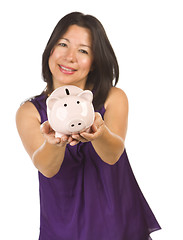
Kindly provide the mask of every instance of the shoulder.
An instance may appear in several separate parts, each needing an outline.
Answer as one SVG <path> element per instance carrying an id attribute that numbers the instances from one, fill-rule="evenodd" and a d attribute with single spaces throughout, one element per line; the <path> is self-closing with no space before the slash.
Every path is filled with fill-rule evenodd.
<path id="1" fill-rule="evenodd" d="M 128 109 L 128 100 L 127 96 L 123 90 L 119 88 L 115 87 L 112 87 L 109 92 L 108 96 L 104 105 L 105 109 L 107 110 L 108 108 L 118 106 L 118 107 L 122 106 Z"/>
<path id="2" fill-rule="evenodd" d="M 22 120 L 24 119 L 28 119 L 26 118 L 33 119 L 37 119 L 40 123 L 41 119 L 40 121 L 40 116 L 36 108 L 33 103 L 29 102 L 31 101 L 27 101 L 23 103 L 18 109 L 16 113 L 16 121 L 17 123 L 20 122 L 24 121 Z"/>
<path id="3" fill-rule="evenodd" d="M 28 101 L 25 102 L 25 103 L 21 105 L 17 111 L 16 116 L 16 124 L 19 135 L 26 150 L 31 158 L 32 158 L 33 154 L 38 147 L 40 147 L 44 140 L 40 132 L 40 125 L 41 123 L 40 116 L 35 106 L 32 102 Z M 34 138 L 34 142 L 33 140 Z"/>

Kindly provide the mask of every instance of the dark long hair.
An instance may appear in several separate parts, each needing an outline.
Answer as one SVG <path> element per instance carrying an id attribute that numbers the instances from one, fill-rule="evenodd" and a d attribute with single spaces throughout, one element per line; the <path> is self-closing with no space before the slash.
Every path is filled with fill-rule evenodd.
<path id="1" fill-rule="evenodd" d="M 42 60 L 42 75 L 44 80 L 47 84 L 46 91 L 47 95 L 53 91 L 53 86 L 52 75 L 49 68 L 48 61 L 52 50 L 59 40 L 65 33 L 71 25 L 77 25 L 88 29 L 91 31 L 92 41 L 92 49 L 94 60 L 92 67 L 92 71 L 88 75 L 86 84 L 87 86 L 91 85 L 93 86 L 94 96 L 93 104 L 96 110 L 100 108 L 104 103 L 108 95 L 109 91 L 111 87 L 116 85 L 118 81 L 119 75 L 119 69 L 117 60 L 115 54 L 104 29 L 102 25 L 99 20 L 94 17 L 90 15 L 85 15 L 79 12 L 73 12 L 63 17 L 58 23 L 53 31 L 49 40 L 43 53 Z"/>

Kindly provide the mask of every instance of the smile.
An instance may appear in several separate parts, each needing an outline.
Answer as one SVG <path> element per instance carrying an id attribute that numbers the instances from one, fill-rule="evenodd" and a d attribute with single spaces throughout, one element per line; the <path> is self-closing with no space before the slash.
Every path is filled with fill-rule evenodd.
<path id="1" fill-rule="evenodd" d="M 76 70 L 72 68 L 66 67 L 62 65 L 59 65 L 59 67 L 62 73 L 69 74 L 73 74 Z"/>

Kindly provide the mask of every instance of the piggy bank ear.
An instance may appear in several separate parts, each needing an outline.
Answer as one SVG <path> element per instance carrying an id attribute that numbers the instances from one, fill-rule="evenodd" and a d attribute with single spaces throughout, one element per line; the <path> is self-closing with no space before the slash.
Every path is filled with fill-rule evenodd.
<path id="1" fill-rule="evenodd" d="M 52 98 L 48 98 L 46 101 L 47 106 L 49 110 L 52 108 L 55 103 L 55 102 L 59 100 L 59 98 L 55 97 L 50 97 Z"/>
<path id="2" fill-rule="evenodd" d="M 93 95 L 91 91 L 87 90 L 84 91 L 78 94 L 78 96 L 89 102 L 92 102 L 93 98 Z"/>

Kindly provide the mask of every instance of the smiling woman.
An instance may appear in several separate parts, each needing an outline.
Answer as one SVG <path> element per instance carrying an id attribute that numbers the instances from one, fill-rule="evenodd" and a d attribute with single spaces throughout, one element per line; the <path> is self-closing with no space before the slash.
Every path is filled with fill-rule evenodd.
<path id="1" fill-rule="evenodd" d="M 128 100 L 126 94 L 120 89 L 115 87 L 119 77 L 118 64 L 114 52 L 103 27 L 97 19 L 90 15 L 75 12 L 67 15 L 59 21 L 50 38 L 43 54 L 42 70 L 44 79 L 47 84 L 46 91 L 23 104 L 18 110 L 16 118 L 18 131 L 25 147 L 39 173 L 41 226 L 39 240 L 74 240 L 150 240 L 150 233 L 161 228 L 158 223 L 143 195 L 137 183 L 129 163 L 124 144 L 127 130 L 128 116 Z M 84 132 L 56 137 L 47 116 L 46 103 L 48 96 L 53 90 L 64 85 L 73 85 L 85 89 L 89 89 L 93 91 L 94 98 L 95 118 L 90 132 Z M 59 111 L 59 118 L 64 117 L 64 111 Z M 63 102 L 63 109 L 68 107 L 67 102 Z M 64 94 L 68 95 L 70 91 L 65 89 Z M 82 100 L 77 100 L 76 104 L 80 104 Z"/>

